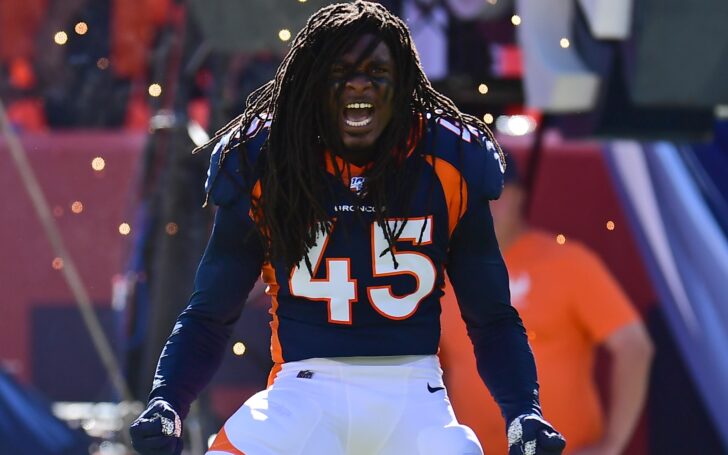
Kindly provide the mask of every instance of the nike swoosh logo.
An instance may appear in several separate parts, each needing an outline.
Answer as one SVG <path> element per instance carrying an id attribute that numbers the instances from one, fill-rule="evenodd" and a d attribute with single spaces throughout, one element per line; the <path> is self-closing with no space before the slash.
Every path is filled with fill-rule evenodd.
<path id="1" fill-rule="evenodd" d="M 427 388 L 430 393 L 434 393 L 440 390 L 444 390 L 444 387 L 431 387 L 429 383 L 427 383 Z"/>

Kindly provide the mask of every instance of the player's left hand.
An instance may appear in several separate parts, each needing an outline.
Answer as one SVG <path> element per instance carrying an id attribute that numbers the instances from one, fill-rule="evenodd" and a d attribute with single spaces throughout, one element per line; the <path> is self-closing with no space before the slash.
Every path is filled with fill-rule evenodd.
<path id="1" fill-rule="evenodd" d="M 524 414 L 510 422 L 507 433 L 509 446 L 509 455 L 560 455 L 565 447 L 566 442 L 562 435 L 557 432 L 551 425 L 538 415 L 534 414 Z"/>

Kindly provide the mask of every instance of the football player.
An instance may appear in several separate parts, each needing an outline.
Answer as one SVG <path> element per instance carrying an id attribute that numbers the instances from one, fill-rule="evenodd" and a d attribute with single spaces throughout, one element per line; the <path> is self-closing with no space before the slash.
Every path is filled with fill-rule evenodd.
<path id="1" fill-rule="evenodd" d="M 295 40 L 273 79 L 249 96 L 244 113 L 216 135 L 207 184 L 208 195 L 218 208 L 210 242 L 198 269 L 193 296 L 178 320 L 160 358 L 148 407 L 130 427 L 134 446 L 143 455 L 180 454 L 182 422 L 192 402 L 219 365 L 247 295 L 261 272 L 271 298 L 273 367 L 268 388 L 248 399 L 219 432 L 207 455 L 326 454 L 483 454 L 472 430 L 458 423 L 449 404 L 438 360 L 440 300 L 446 270 L 457 293 L 482 376 L 502 409 L 513 454 L 560 454 L 566 442 L 541 416 L 535 367 L 520 318 L 509 302 L 507 273 L 493 231 L 488 201 L 500 195 L 504 158 L 487 127 L 476 118 L 461 113 L 449 99 L 434 90 L 423 73 L 406 25 L 377 3 L 358 1 L 326 6 L 313 15 Z"/>

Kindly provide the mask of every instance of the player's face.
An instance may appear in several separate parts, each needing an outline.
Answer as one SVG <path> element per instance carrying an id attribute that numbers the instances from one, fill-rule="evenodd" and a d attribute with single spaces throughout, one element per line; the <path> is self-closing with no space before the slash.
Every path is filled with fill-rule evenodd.
<path id="1" fill-rule="evenodd" d="M 382 40 L 377 43 L 377 38 L 371 34 L 364 34 L 357 40 L 335 60 L 330 70 L 330 78 L 328 107 L 339 132 L 340 138 L 345 148 L 351 151 L 363 150 L 373 146 L 392 118 L 392 103 L 394 91 L 394 64 L 390 49 Z"/>

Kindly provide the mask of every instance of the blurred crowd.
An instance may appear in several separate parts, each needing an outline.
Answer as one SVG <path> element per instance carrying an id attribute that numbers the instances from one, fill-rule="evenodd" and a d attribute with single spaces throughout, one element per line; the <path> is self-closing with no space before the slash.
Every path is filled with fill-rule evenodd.
<path id="1" fill-rule="evenodd" d="M 171 103 L 170 96 L 184 98 L 191 116 L 205 126 L 221 106 L 224 119 L 240 110 L 245 97 L 254 88 L 272 76 L 283 49 L 252 37 L 244 50 L 219 53 L 205 45 L 189 48 L 189 42 L 204 43 L 216 40 L 205 35 L 205 20 L 195 16 L 197 9 L 172 0 L 26 0 L 6 0 L 0 3 L 0 95 L 16 128 L 22 131 L 40 131 L 62 128 L 121 128 L 145 130 L 157 109 Z M 512 0 L 477 2 L 466 0 L 390 0 L 383 3 L 406 18 L 420 52 L 423 65 L 430 79 L 471 111 L 482 110 L 474 88 L 479 82 L 492 80 L 503 87 L 495 93 L 506 94 L 504 99 L 490 99 L 490 105 L 521 101 L 520 88 L 511 80 L 520 76 L 514 32 L 510 19 Z M 272 31 L 274 38 L 289 43 L 291 36 Z M 187 65 L 177 78 L 172 77 L 181 61 Z M 245 7 L 253 14 L 260 8 L 252 4 Z M 298 2 L 290 1 L 290 8 L 295 9 Z M 247 39 L 242 26 L 241 41 Z M 491 7 L 485 13 L 481 3 Z"/>
<path id="2" fill-rule="evenodd" d="M 135 109 L 145 110 L 146 81 L 149 77 L 151 51 L 159 30 L 170 21 L 171 1 L 90 1 L 8 0 L 0 3 L 0 65 L 1 77 L 0 96 L 6 103 L 12 121 L 22 130 L 36 131 L 56 128 L 142 126 L 141 122 L 134 124 Z"/>

